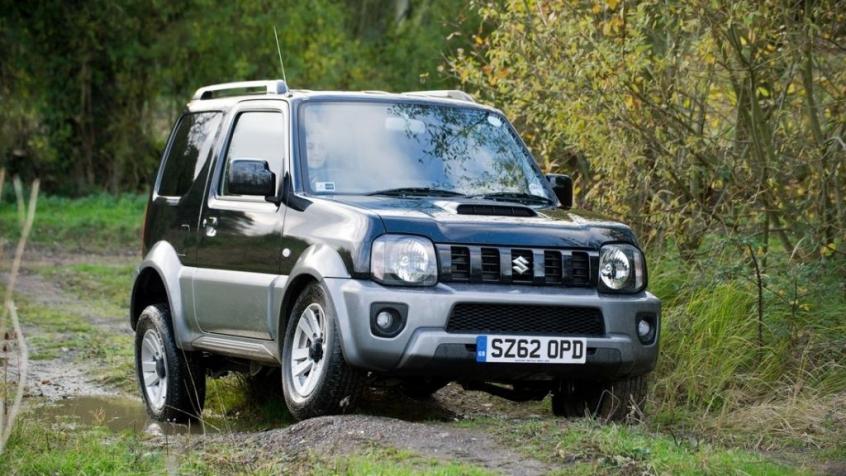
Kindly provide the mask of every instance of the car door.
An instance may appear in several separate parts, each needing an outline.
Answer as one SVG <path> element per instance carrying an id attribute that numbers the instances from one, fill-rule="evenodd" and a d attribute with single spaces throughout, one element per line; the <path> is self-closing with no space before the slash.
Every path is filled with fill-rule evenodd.
<path id="1" fill-rule="evenodd" d="M 264 339 L 270 339 L 269 319 L 271 291 L 274 280 L 283 278 L 279 275 L 285 207 L 269 202 L 262 197 L 236 195 L 229 192 L 227 186 L 228 166 L 235 159 L 265 160 L 275 175 L 277 191 L 285 172 L 288 152 L 288 113 L 284 103 L 277 101 L 257 101 L 233 112 L 227 140 L 218 159 L 208 191 L 207 203 L 200 216 L 200 239 L 198 247 L 198 265 L 193 278 L 195 313 L 198 326 L 206 332 Z"/>
<path id="2" fill-rule="evenodd" d="M 193 266 L 196 259 L 196 252 L 198 215 L 201 208 L 206 187 L 206 179 L 214 142 L 224 114 L 218 111 L 187 112 L 180 117 L 171 134 L 153 192 L 147 220 L 153 228 L 148 231 L 147 235 L 167 242 L 172 246 L 183 265 Z M 155 243 L 146 243 L 150 246 Z"/>

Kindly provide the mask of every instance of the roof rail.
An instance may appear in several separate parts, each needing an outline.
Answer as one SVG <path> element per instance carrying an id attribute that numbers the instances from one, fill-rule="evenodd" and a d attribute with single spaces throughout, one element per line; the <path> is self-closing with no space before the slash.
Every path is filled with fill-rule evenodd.
<path id="1" fill-rule="evenodd" d="M 192 100 L 206 100 L 214 98 L 214 94 L 222 91 L 242 89 L 258 89 L 262 88 L 265 90 L 264 94 L 283 94 L 289 91 L 285 81 L 281 80 L 261 80 L 259 81 L 249 81 L 225 83 L 206 86 L 199 89 L 193 95 Z M 262 94 L 260 93 L 251 93 L 254 94 Z"/>
<path id="2" fill-rule="evenodd" d="M 403 94 L 410 95 L 445 98 L 470 102 L 475 102 L 474 98 L 466 92 L 459 90 L 429 90 L 425 91 L 416 91 L 404 92 Z"/>

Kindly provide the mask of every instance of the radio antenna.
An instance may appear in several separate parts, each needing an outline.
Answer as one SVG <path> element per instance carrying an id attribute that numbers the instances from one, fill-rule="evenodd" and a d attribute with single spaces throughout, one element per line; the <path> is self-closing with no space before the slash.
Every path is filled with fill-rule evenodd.
<path id="1" fill-rule="evenodd" d="M 283 80 L 287 86 L 287 81 L 285 73 L 284 65 L 282 57 L 280 44 L 279 42 L 277 30 L 274 24 L 273 28 L 277 49 L 282 75 Z"/>

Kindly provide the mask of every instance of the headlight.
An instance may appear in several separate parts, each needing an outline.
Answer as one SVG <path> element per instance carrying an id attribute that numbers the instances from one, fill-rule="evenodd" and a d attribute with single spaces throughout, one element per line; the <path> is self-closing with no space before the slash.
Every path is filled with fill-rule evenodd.
<path id="1" fill-rule="evenodd" d="M 371 271 L 373 279 L 384 284 L 401 285 L 416 285 L 420 286 L 433 285 L 437 282 L 437 265 L 434 247 L 431 241 L 426 238 L 408 235 L 383 235 L 373 241 L 371 259 Z"/>
<path id="2" fill-rule="evenodd" d="M 601 290 L 620 292 L 639 292 L 645 287 L 645 269 L 643 255 L 636 247 L 626 244 L 609 244 L 601 247 L 600 251 L 598 277 Z"/>

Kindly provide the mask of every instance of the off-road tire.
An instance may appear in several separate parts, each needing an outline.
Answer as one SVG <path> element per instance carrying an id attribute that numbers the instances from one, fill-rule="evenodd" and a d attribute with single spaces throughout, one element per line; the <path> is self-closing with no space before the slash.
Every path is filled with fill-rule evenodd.
<path id="1" fill-rule="evenodd" d="M 205 371 L 197 355 L 179 349 L 176 345 L 170 323 L 170 312 L 167 304 L 157 304 L 149 306 L 143 310 L 136 324 L 135 341 L 135 354 L 136 374 L 147 412 L 151 418 L 158 421 L 181 422 L 200 418 L 205 401 L 206 383 Z M 163 407 L 158 409 L 151 404 L 145 387 L 141 361 L 141 348 L 144 336 L 149 331 L 154 332 L 161 341 L 166 362 L 164 366 L 166 371 L 167 389 Z"/>
<path id="2" fill-rule="evenodd" d="M 404 379 L 400 385 L 400 389 L 404 395 L 412 399 L 419 400 L 426 400 L 431 398 L 433 394 L 448 384 L 449 380 L 443 379 L 418 377 L 420 378 L 410 378 Z"/>
<path id="3" fill-rule="evenodd" d="M 591 417 L 606 421 L 633 421 L 639 419 L 642 413 L 646 395 L 646 376 L 638 376 L 605 383 L 585 382 L 563 382 L 552 392 L 552 410 L 554 415 L 570 418 Z"/>
<path id="4" fill-rule="evenodd" d="M 334 308 L 326 290 L 321 284 L 313 283 L 304 290 L 297 299 L 288 318 L 281 352 L 282 356 L 282 385 L 286 404 L 292 416 L 299 420 L 320 416 L 351 412 L 356 407 L 364 385 L 364 372 L 347 364 L 342 353 L 340 333 Z M 295 331 L 304 310 L 313 303 L 320 304 L 325 314 L 325 336 L 322 359 L 326 359 L 325 366 L 312 391 L 306 396 L 300 396 L 294 388 L 293 377 L 290 363 Z"/>

